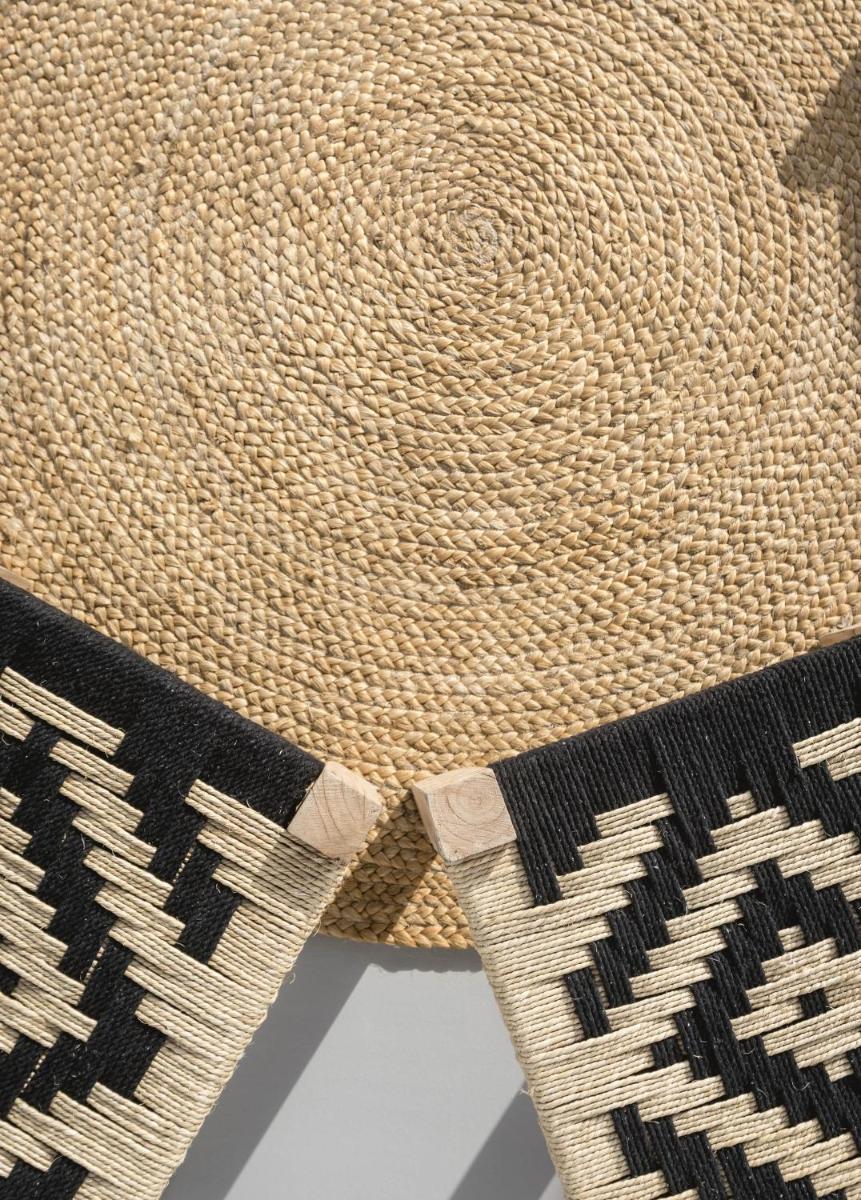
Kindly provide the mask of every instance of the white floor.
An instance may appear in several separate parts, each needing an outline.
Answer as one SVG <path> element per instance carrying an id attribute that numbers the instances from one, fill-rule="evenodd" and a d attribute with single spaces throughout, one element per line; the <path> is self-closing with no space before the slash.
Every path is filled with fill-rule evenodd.
<path id="1" fill-rule="evenodd" d="M 316 936 L 307 945 L 281 995 L 167 1192 L 166 1200 L 409 1200 L 562 1200 L 516 1061 L 475 954 L 451 951 L 417 951 L 359 945 Z"/>

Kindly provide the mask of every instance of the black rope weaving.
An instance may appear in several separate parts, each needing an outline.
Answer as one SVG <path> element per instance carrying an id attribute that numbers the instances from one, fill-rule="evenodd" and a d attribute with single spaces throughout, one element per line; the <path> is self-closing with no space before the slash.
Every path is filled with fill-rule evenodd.
<path id="1" fill-rule="evenodd" d="M 544 1047 L 532 1081 L 541 1112 L 552 1114 L 551 1146 L 576 1176 L 578 1130 L 584 1147 L 606 1113 L 620 1164 L 615 1181 L 596 1185 L 600 1198 L 698 1197 L 702 1200 L 850 1200 L 861 1192 L 861 641 L 857 638 L 577 737 L 496 763 L 493 767 L 517 833 L 517 848 L 538 917 L 543 910 L 554 923 L 547 938 L 570 968 L 559 973 L 574 1013 L 576 1050 L 557 1052 L 590 1079 L 579 1095 L 552 1104 L 565 1076 Z M 582 918 L 567 931 L 561 918 L 568 904 L 592 911 L 599 911 L 594 935 L 581 942 Z M 584 1053 L 590 1041 L 607 1050 L 605 1060 Z"/>
<path id="2" fill-rule="evenodd" d="M 323 765 L 294 746 L 243 719 L 153 665 L 12 586 L 0 583 L 0 707 L 13 732 L 0 732 L 0 789 L 6 822 L 3 844 L 22 848 L 0 862 L 25 919 L 43 923 L 46 956 L 58 945 L 57 961 L 13 966 L 21 957 L 14 938 L 17 910 L 0 913 L 0 995 L 11 1007 L 0 1012 L 0 1025 L 19 1013 L 23 1028 L 0 1048 L 0 1126 L 19 1103 L 47 1115 L 60 1094 L 85 1103 L 98 1085 L 130 1101 L 165 1042 L 165 1035 L 138 1015 L 148 989 L 127 975 L 134 952 L 115 938 L 117 897 L 107 904 L 111 870 L 132 872 L 142 891 L 144 913 L 152 890 L 152 921 L 162 913 L 181 927 L 173 947 L 196 963 L 208 963 L 243 898 L 214 876 L 223 858 L 198 839 L 206 819 L 187 801 L 192 784 L 198 780 L 285 828 Z M 40 1166 L 22 1154 L 0 1182 L 0 1200 L 72 1200 L 88 1172 L 62 1153 Z M 74 798 L 74 754 L 86 754 L 94 802 L 121 805 L 132 820 L 101 835 L 98 814 L 87 813 Z M 42 970 L 59 972 L 70 982 L 68 1006 L 61 998 L 57 1013 L 30 986 Z M 64 704 L 119 732 L 117 745 L 109 752 L 87 740 L 85 721 L 78 733 Z M 126 772 L 129 786 L 118 800 L 99 783 L 99 770 Z M 28 714 L 13 689 L 19 679 L 39 690 Z M 129 864 L 98 852 L 112 837 L 132 855 Z M 58 724 L 49 716 L 56 700 Z"/>

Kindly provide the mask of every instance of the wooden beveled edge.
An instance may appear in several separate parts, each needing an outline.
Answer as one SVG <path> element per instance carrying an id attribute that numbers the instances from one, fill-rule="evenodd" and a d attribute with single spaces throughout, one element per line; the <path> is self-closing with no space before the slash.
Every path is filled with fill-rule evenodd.
<path id="1" fill-rule="evenodd" d="M 0 565 L 0 579 L 28 592 L 32 590 L 30 584 L 20 575 L 16 572 Z"/>
<path id="2" fill-rule="evenodd" d="M 287 828 L 291 835 L 328 858 L 337 859 L 350 859 L 364 845 L 368 832 L 376 822 L 382 810 L 382 802 L 377 789 L 355 772 L 337 763 L 326 763 L 321 773 L 308 790 L 294 817 Z"/>
<path id="3" fill-rule="evenodd" d="M 412 790 L 420 813 L 432 842 L 446 863 L 453 864 L 516 841 L 516 834 L 503 795 L 493 771 L 489 768 L 461 768 L 425 779 L 413 785 Z"/>
<path id="4" fill-rule="evenodd" d="M 819 638 L 820 645 L 824 647 L 832 646 L 851 639 L 855 637 L 861 636 L 861 623 L 849 626 L 821 634 Z"/>

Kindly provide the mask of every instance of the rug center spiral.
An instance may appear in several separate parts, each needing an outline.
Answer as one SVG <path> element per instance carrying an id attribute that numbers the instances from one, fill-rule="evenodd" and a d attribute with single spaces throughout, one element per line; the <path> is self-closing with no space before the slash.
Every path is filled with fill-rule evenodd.
<path id="1" fill-rule="evenodd" d="M 224 6 L 159 0 L 145 6 L 5 6 L 21 52 L 0 67 L 11 100 L 0 120 L 1 225 L 9 247 L 0 336 L 0 375 L 11 401 L 0 409 L 6 501 L 0 500 L 0 533 L 11 565 L 39 564 L 60 602 L 319 755 L 362 767 L 399 802 L 414 774 L 501 757 L 805 646 L 814 614 L 845 609 L 858 575 L 847 531 L 857 511 L 857 337 L 843 249 L 858 244 L 849 215 L 861 208 L 848 164 L 858 111 L 838 80 L 857 35 L 857 5 L 762 5 L 586 0 L 575 5 L 426 3 L 296 5 L 266 0 Z M 829 87 L 835 89 L 821 133 L 828 189 L 791 185 L 782 166 Z M 402 811 L 375 851 L 381 864 L 400 834 L 418 848 L 411 871 L 431 871 L 428 847 Z M 79 45 L 93 69 L 67 64 Z"/>

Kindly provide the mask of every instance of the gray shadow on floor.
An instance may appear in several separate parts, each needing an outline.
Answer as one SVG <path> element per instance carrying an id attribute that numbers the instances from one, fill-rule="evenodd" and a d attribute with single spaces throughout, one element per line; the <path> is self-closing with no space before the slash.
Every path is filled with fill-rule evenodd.
<path id="1" fill-rule="evenodd" d="M 218 1102 L 203 1125 L 164 1196 L 164 1200 L 225 1200 L 246 1164 L 338 1016 L 367 968 L 375 966 L 389 972 L 404 970 L 478 972 L 482 968 L 476 952 L 414 950 L 398 947 L 333 940 L 326 937 L 313 937 L 304 947 L 290 976 Z"/>
<path id="2" fill-rule="evenodd" d="M 264 1023 L 260 1027 L 218 1103 L 205 1122 L 165 1194 L 164 1200 L 224 1200 L 228 1193 L 358 983 L 370 959 L 360 946 L 353 955 L 326 953 L 325 939 L 310 939 L 296 962 L 295 972 L 283 986 Z"/>
<path id="3" fill-rule="evenodd" d="M 449 1200 L 536 1200 L 540 1200 L 554 1177 L 554 1169 L 538 1126 L 532 1102 L 526 1092 L 519 1092 L 505 1111 Z"/>
<path id="4" fill-rule="evenodd" d="M 476 951 L 468 950 L 434 949 L 430 950 L 374 944 L 365 944 L 360 948 L 367 965 L 380 968 L 387 972 L 410 971 L 432 972 L 450 974 L 454 972 L 478 973 L 482 971 L 481 961 Z"/>

